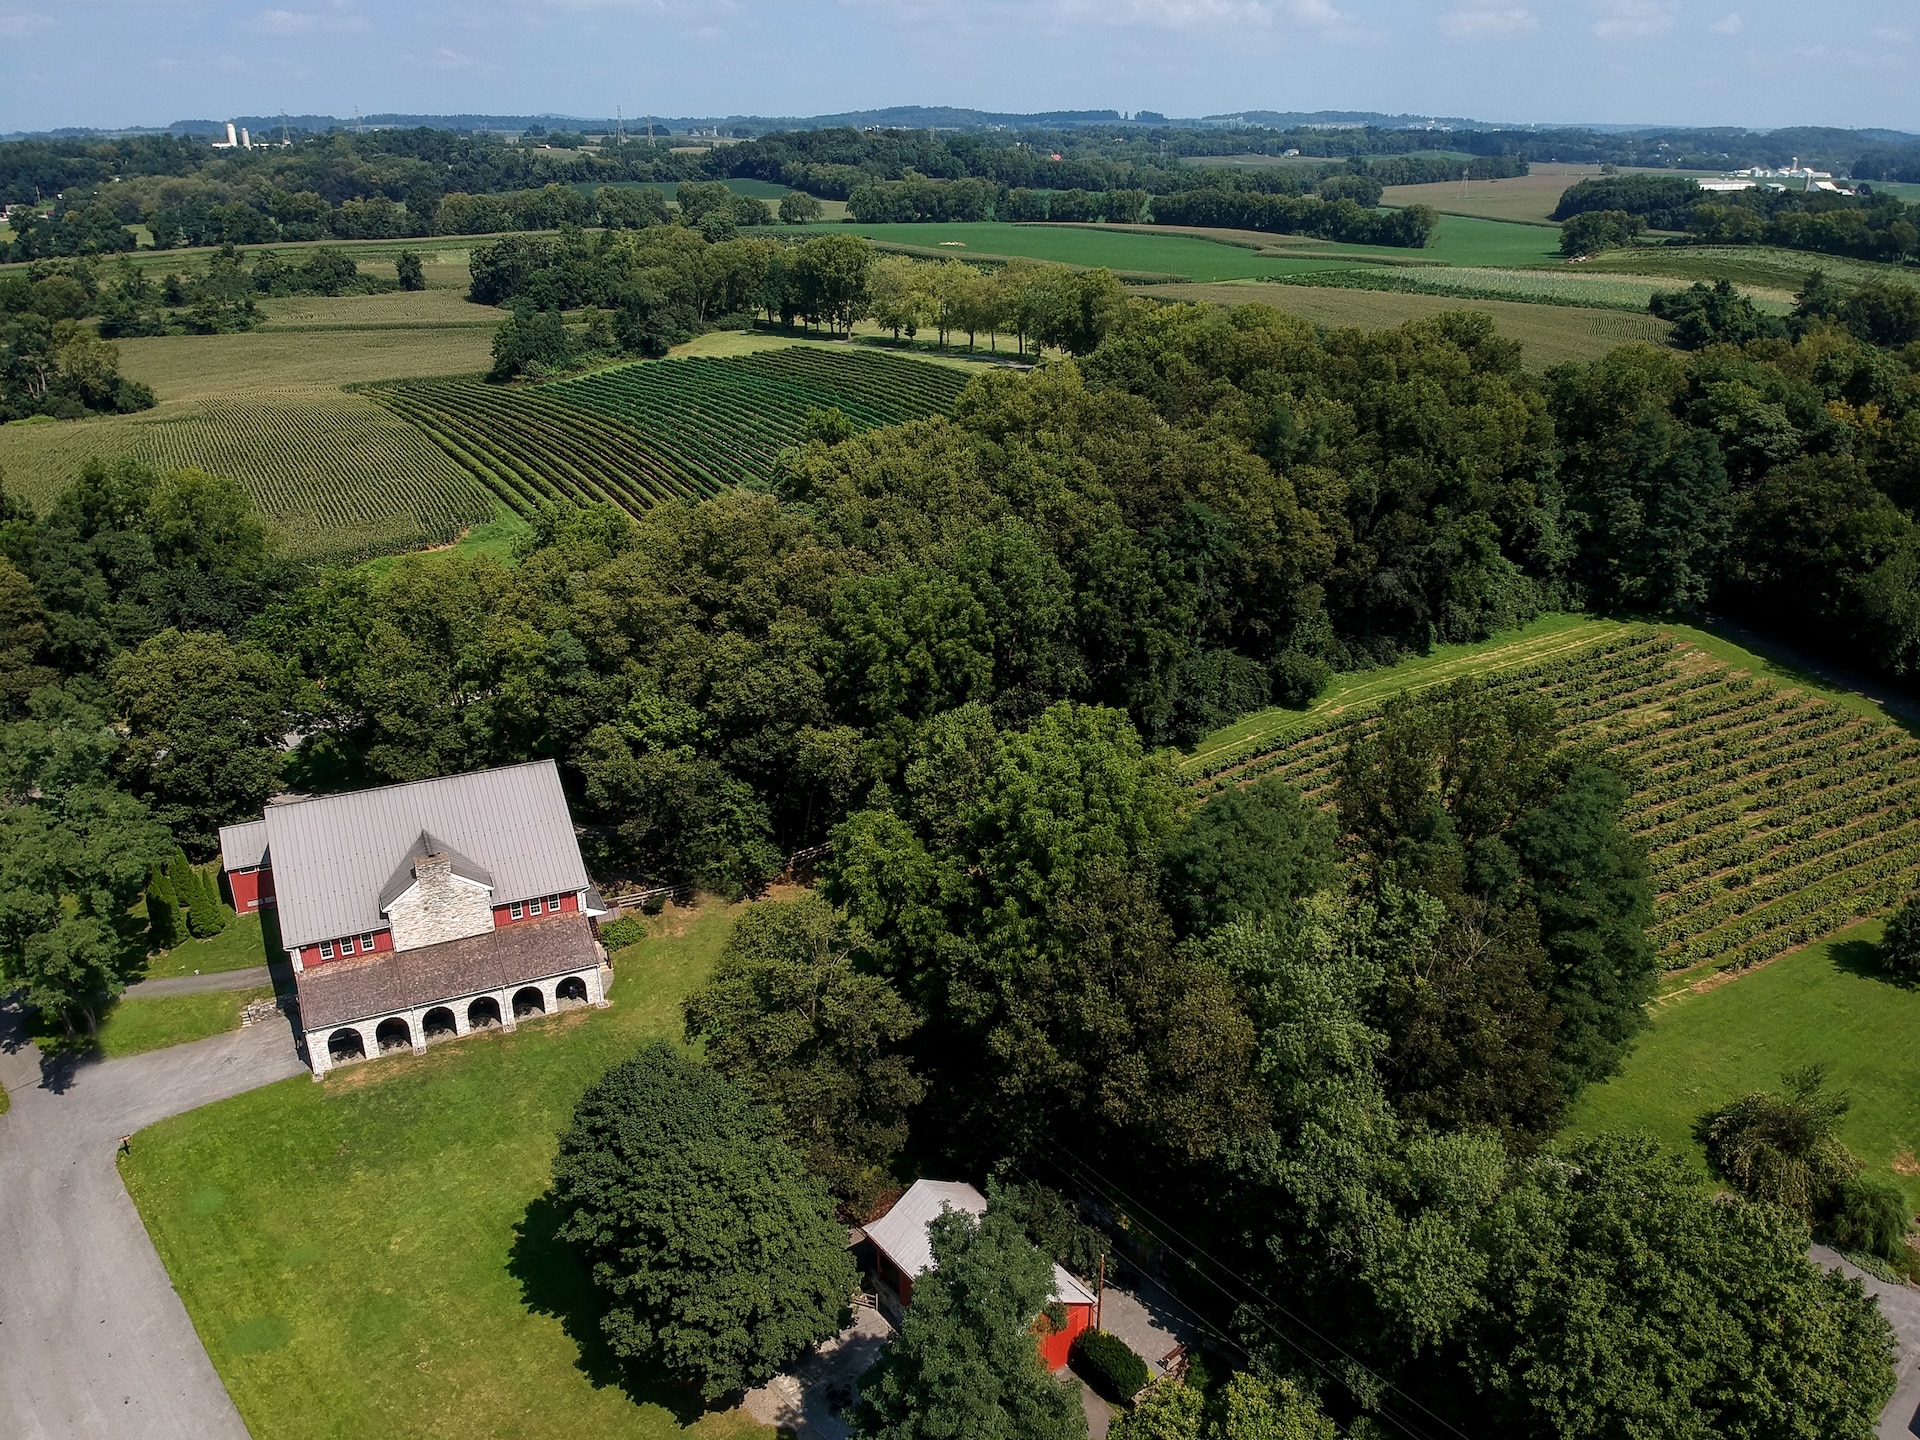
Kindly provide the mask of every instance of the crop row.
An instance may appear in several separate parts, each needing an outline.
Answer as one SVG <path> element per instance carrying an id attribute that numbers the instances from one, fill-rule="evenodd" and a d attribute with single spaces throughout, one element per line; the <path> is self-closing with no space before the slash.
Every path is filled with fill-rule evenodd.
<path id="1" fill-rule="evenodd" d="M 1755 963 L 1895 905 L 1920 879 L 1920 743 L 1884 722 L 1853 713 L 1807 691 L 1753 678 L 1647 627 L 1636 627 L 1599 643 L 1494 670 L 1483 678 L 1499 694 L 1539 694 L 1556 704 L 1567 740 L 1604 745 L 1636 780 L 1625 824 L 1645 848 L 1656 891 L 1654 940 L 1666 965 Z M 1282 778 L 1315 804 L 1331 805 L 1341 759 L 1351 741 L 1377 723 L 1381 696 L 1368 704 L 1305 719 L 1262 752 L 1247 744 L 1213 755 L 1191 781 L 1201 793 L 1271 775 Z"/>
<path id="2" fill-rule="evenodd" d="M 781 451 L 799 442 L 810 411 L 836 405 L 859 426 L 887 425 L 949 409 L 968 378 L 959 370 L 878 354 L 797 346 L 740 357 L 683 359 L 632 365 L 550 385 L 506 388 L 468 379 L 402 381 L 366 386 L 365 394 L 411 424 L 502 501 L 522 512 L 554 500 L 583 504 L 606 502 L 635 513 L 659 502 L 712 495 L 731 485 L 769 478 Z"/>

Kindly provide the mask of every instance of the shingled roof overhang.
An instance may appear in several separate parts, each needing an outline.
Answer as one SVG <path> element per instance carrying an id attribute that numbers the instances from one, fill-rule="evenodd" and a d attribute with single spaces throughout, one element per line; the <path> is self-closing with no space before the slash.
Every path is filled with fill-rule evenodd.
<path id="1" fill-rule="evenodd" d="M 306 967 L 296 978 L 303 1029 L 316 1030 L 387 1016 L 431 1004 L 548 979 L 599 965 L 599 952 L 587 917 L 573 913 L 525 923 L 436 945 Z"/>

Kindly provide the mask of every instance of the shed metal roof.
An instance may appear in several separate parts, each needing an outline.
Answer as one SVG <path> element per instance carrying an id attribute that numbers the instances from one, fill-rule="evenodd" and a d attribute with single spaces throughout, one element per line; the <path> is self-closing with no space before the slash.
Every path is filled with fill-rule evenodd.
<path id="1" fill-rule="evenodd" d="M 864 1227 L 865 1235 L 907 1275 L 916 1278 L 936 1268 L 927 1231 L 930 1223 L 948 1209 L 979 1217 L 987 1210 L 987 1200 L 972 1184 L 917 1180 L 884 1216 Z M 1055 1263 L 1053 1299 L 1066 1303 L 1093 1305 L 1095 1297 L 1064 1268 Z"/>
<path id="2" fill-rule="evenodd" d="M 219 835 L 223 869 L 229 872 L 254 868 L 260 865 L 265 857 L 268 843 L 267 828 L 264 820 L 240 823 L 220 828 Z"/>
<path id="3" fill-rule="evenodd" d="M 263 823 L 272 860 L 282 943 L 289 948 L 382 927 L 381 892 L 412 855 L 424 832 L 443 841 L 492 879 L 494 904 L 586 889 L 588 882 L 556 766 L 550 759 L 523 764 L 268 807 Z"/>

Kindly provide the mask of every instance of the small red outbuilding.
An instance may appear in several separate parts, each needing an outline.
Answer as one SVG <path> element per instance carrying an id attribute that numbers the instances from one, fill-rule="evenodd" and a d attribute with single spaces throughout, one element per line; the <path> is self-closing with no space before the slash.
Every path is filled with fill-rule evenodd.
<path id="1" fill-rule="evenodd" d="M 978 1217 L 984 1214 L 988 1203 L 978 1190 L 965 1182 L 917 1181 L 886 1214 L 864 1227 L 881 1304 L 896 1322 L 910 1303 L 915 1279 L 935 1268 L 927 1226 L 949 1209 Z M 1049 1369 L 1058 1370 L 1066 1364 L 1074 1337 L 1092 1326 L 1096 1299 L 1074 1276 L 1055 1264 L 1053 1300 L 1065 1308 L 1067 1324 L 1057 1331 L 1036 1319 L 1039 1349 Z"/>

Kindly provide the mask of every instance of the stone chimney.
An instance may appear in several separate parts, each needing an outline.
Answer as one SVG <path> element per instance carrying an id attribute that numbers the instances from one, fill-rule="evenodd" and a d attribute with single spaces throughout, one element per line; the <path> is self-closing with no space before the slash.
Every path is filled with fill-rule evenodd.
<path id="1" fill-rule="evenodd" d="M 443 852 L 416 857 L 411 868 L 416 884 L 389 908 L 388 915 L 396 950 L 406 950 L 487 932 L 494 927 L 489 895 L 486 888 L 459 880 L 453 874 L 450 856 Z"/>

